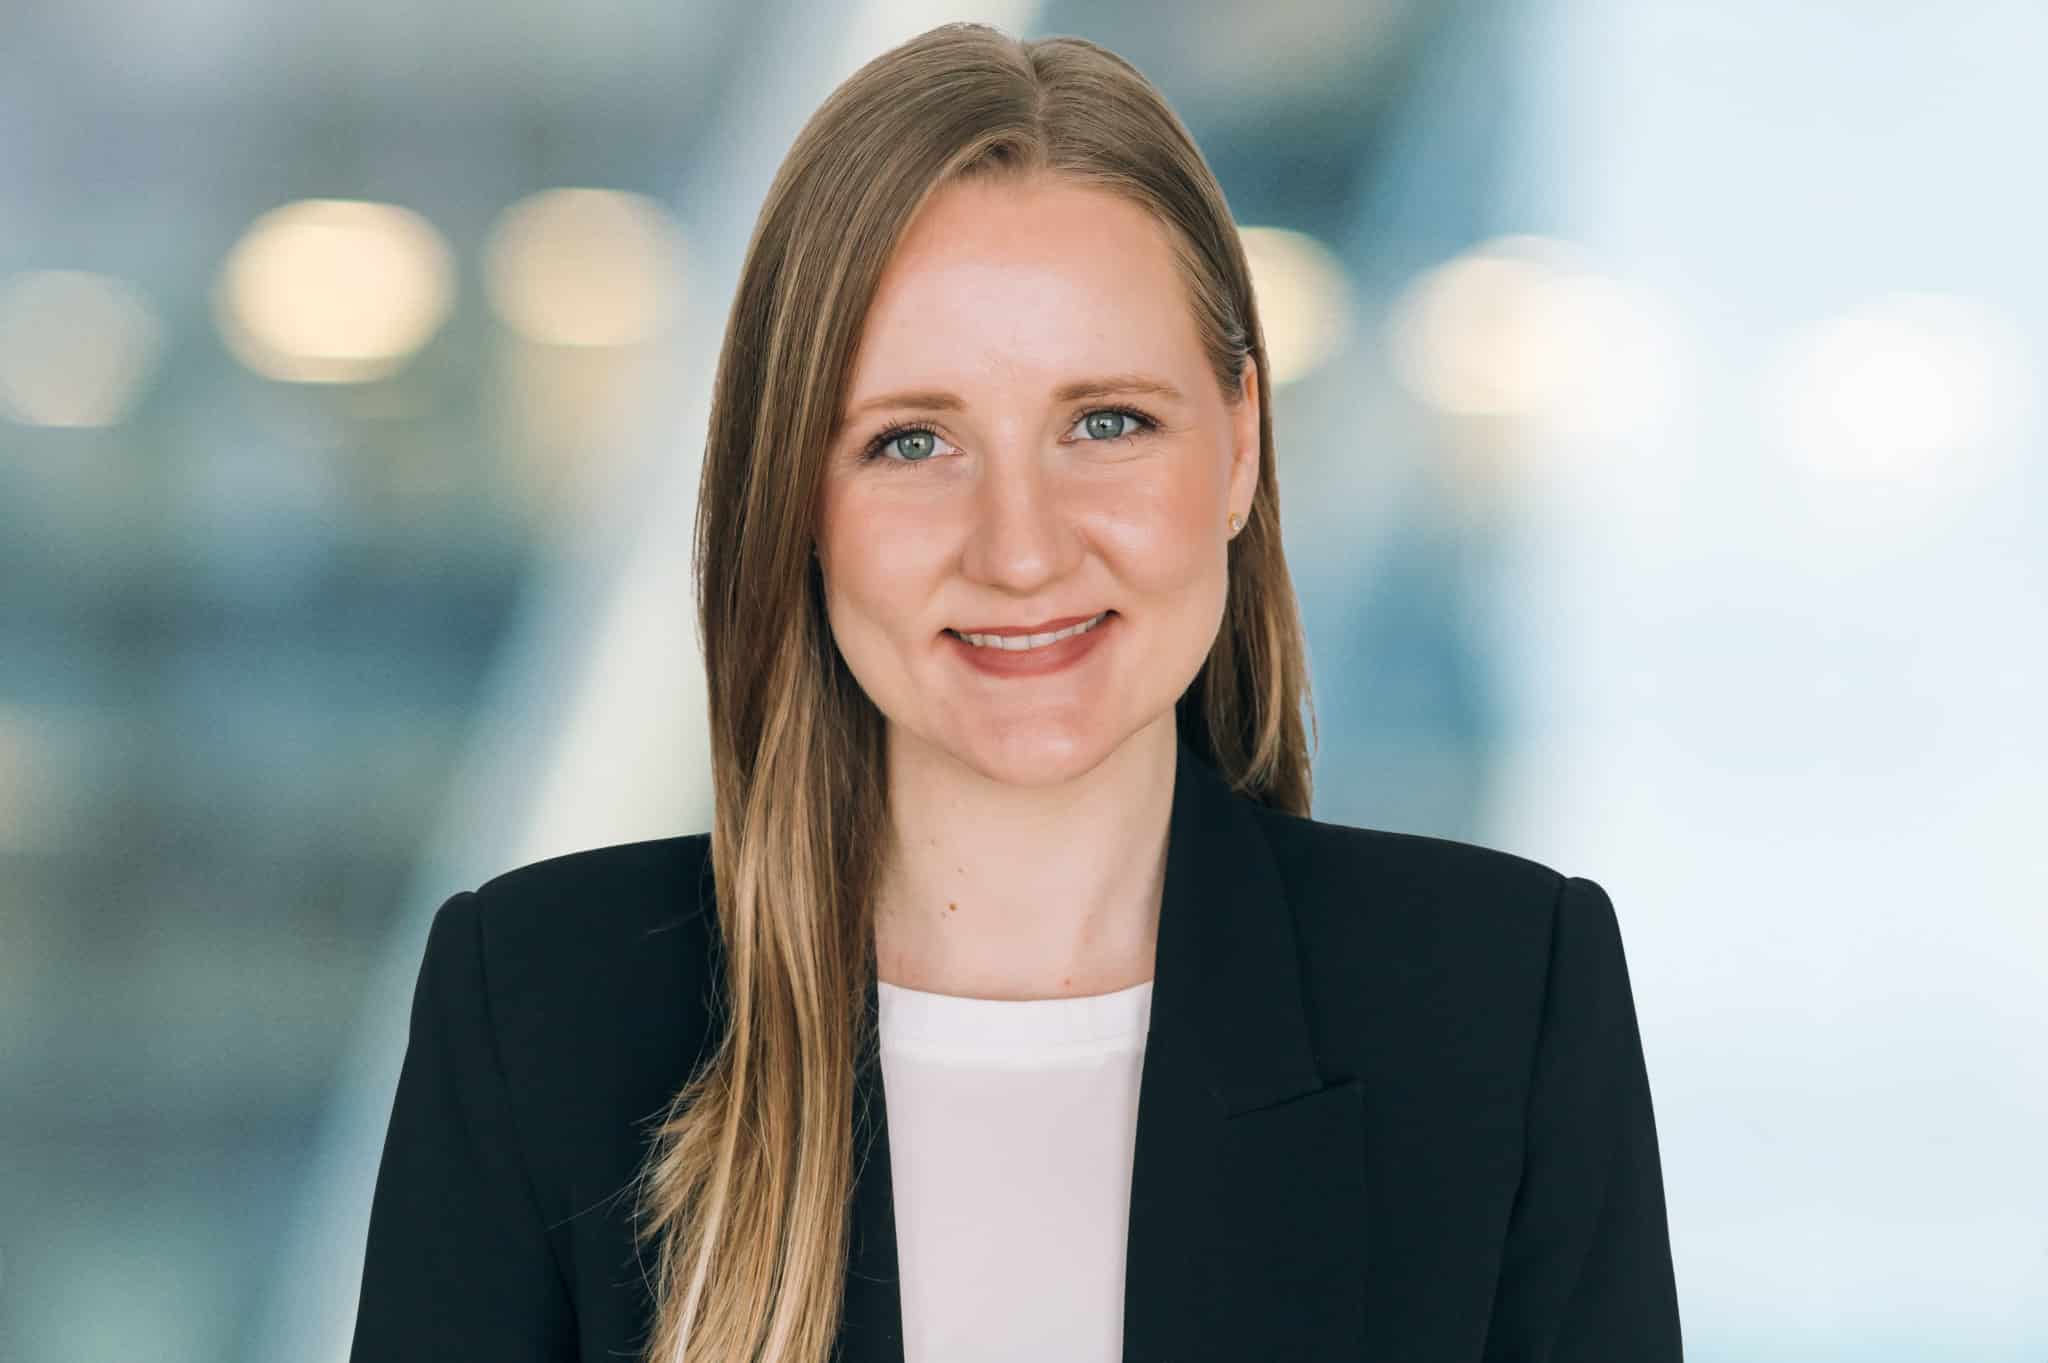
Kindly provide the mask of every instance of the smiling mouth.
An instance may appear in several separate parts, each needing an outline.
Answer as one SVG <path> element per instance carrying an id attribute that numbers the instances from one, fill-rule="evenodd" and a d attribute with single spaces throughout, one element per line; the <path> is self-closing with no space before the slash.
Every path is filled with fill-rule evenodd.
<path id="1" fill-rule="evenodd" d="M 1046 647 L 1098 627 L 1116 612 L 1106 609 L 1079 623 L 1057 630 L 1042 633 L 1005 635 L 964 632 L 948 628 L 944 632 L 973 646 L 1011 652 L 1021 652 Z"/>

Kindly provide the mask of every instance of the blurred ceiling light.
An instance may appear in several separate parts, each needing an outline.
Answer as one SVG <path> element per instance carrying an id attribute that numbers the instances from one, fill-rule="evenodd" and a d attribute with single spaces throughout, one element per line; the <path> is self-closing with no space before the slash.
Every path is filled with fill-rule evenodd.
<path id="1" fill-rule="evenodd" d="M 1537 292 L 1535 311 L 1559 357 L 1540 417 L 1553 432 L 1574 437 L 1619 438 L 1643 431 L 1671 409 L 1686 367 L 1680 355 L 1677 326 L 1645 291 L 1595 273 L 1560 272 L 1544 283 Z"/>
<path id="2" fill-rule="evenodd" d="M 1241 231 L 1272 371 L 1268 378 L 1273 388 L 1299 379 L 1319 368 L 1349 337 L 1352 313 L 1351 290 L 1346 271 L 1334 255 L 1313 238 L 1299 232 L 1271 227 L 1247 227 Z"/>
<path id="3" fill-rule="evenodd" d="M 241 361 L 266 377 L 295 382 L 343 383 L 373 380 L 395 372 L 435 334 L 453 307 L 456 274 L 452 252 L 438 231 L 419 214 L 392 204 L 315 198 L 287 204 L 259 216 L 229 253 L 214 291 L 214 308 L 225 341 Z"/>
<path id="4" fill-rule="evenodd" d="M 651 198 L 625 192 L 584 188 L 556 188 L 531 195 L 507 208 L 489 232 L 483 262 L 485 292 L 494 310 L 509 327 L 531 341 L 558 346 L 611 347 L 644 343 L 663 333 L 674 320 L 680 303 L 683 238 L 665 210 Z"/>
<path id="5" fill-rule="evenodd" d="M 2030 363 L 2024 339 L 2012 324 L 1975 300 L 1952 295 L 1907 293 L 1886 296 L 1853 313 L 1816 324 L 1794 335 L 1776 352 L 1766 385 L 1770 413 L 1785 446 L 1819 471 L 1862 477 L 1880 475 L 1931 476 L 1947 456 L 1972 452 L 2022 430 L 2030 413 Z"/>
<path id="6" fill-rule="evenodd" d="M 1497 238 L 1419 275 L 1395 302 L 1389 323 L 1393 366 L 1404 384 L 1422 400 L 1448 414 L 1510 418 L 1571 436 L 1619 436 L 1639 429 L 1668 407 L 1681 373 L 1676 328 L 1647 294 L 1591 269 L 1584 251 L 1566 242 L 1530 236 Z"/>
<path id="7" fill-rule="evenodd" d="M 82 271 L 51 270 L 21 274 L 0 284 L 0 408 L 22 424 L 51 427 L 102 427 L 117 424 L 126 414 L 156 362 L 164 328 L 137 290 L 121 280 Z"/>
<path id="8" fill-rule="evenodd" d="M 1396 300 L 1390 316 L 1392 359 L 1398 376 L 1418 397 L 1442 410 L 1464 414 L 1523 414 L 1533 409 L 1552 380 L 1556 355 L 1538 343 L 1532 323 L 1540 294 L 1552 275 L 1546 262 L 1522 256 L 1532 239 L 1518 238 L 1510 245 L 1495 241 L 1424 272 Z"/>

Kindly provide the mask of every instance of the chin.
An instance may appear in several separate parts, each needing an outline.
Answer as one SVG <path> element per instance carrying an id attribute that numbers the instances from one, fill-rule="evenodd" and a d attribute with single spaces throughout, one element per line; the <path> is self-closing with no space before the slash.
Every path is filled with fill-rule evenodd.
<path id="1" fill-rule="evenodd" d="M 1055 787 L 1085 776 L 1113 753 L 1121 740 L 1119 734 L 1098 718 L 1081 726 L 1016 724 L 1007 730 L 981 735 L 951 749 L 955 759 L 993 781 L 1025 788 Z"/>

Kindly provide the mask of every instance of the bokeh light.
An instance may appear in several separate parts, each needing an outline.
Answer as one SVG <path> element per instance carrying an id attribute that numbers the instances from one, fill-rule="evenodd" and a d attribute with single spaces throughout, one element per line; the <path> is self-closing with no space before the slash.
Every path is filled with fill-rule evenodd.
<path id="1" fill-rule="evenodd" d="M 1393 364 L 1402 382 L 1426 404 L 1447 414 L 1509 418 L 1562 435 L 1622 436 L 1642 429 L 1669 408 L 1684 375 L 1677 329 L 1665 310 L 1647 292 L 1594 269 L 1587 252 L 1568 242 L 1520 234 L 1492 239 L 1423 273 L 1398 297 L 1389 322 Z"/>
<path id="2" fill-rule="evenodd" d="M 660 335 L 673 324 L 681 303 L 683 239 L 664 208 L 644 195 L 592 188 L 555 188 L 532 195 L 507 208 L 490 231 L 483 255 L 484 287 L 490 305 L 503 322 L 528 340 L 549 346 L 607 347 L 642 344 Z"/>
<path id="3" fill-rule="evenodd" d="M 1846 478 L 1883 478 L 1927 482 L 1956 472 L 1957 461 L 1982 456 L 2022 433 L 2031 418 L 2031 363 L 2025 338 L 2012 323 L 1979 301 L 1956 295 L 1899 292 L 1802 329 L 1780 345 L 1767 377 L 1767 411 L 1781 445 L 1804 465 L 1818 472 Z"/>
<path id="4" fill-rule="evenodd" d="M 316 383 L 364 382 L 393 374 L 435 334 L 452 309 L 456 289 L 453 254 L 440 233 L 420 214 L 393 204 L 333 199 L 308 199 L 284 205 L 259 217 L 232 249 L 220 273 L 215 294 L 216 318 L 229 348 L 254 371 L 279 380 Z"/>
<path id="5" fill-rule="evenodd" d="M 1323 365 L 1349 338 L 1352 326 L 1352 291 L 1344 267 L 1329 250 L 1305 233 L 1268 226 L 1253 226 L 1240 231 L 1262 322 L 1271 370 L 1268 381 L 1275 387 L 1300 380 Z"/>
<path id="6" fill-rule="evenodd" d="M 164 328 L 154 310 L 133 285 L 104 275 L 77 270 L 44 270 L 21 274 L 0 284 L 0 409 L 22 424 L 52 427 L 100 427 L 116 425 L 125 417 L 156 364 Z"/>

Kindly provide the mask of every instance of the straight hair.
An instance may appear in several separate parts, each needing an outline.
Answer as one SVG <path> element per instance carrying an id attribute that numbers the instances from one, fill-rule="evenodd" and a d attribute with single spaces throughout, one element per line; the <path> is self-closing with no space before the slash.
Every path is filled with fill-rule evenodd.
<path id="1" fill-rule="evenodd" d="M 838 86 L 801 131 L 772 183 L 747 249 L 718 361 L 695 525 L 694 566 L 708 687 L 714 815 L 710 847 L 716 930 L 718 1041 L 660 1116 L 635 1183 L 636 1246 L 657 1245 L 643 1363 L 830 1363 L 839 1333 L 855 1170 L 855 1073 L 878 1053 L 866 995 L 875 978 L 873 891 L 888 818 L 883 719 L 836 652 L 813 549 L 822 468 L 876 283 L 907 226 L 934 191 L 954 181 L 1048 175 L 1122 195 L 1164 225 L 1201 339 L 1226 402 L 1241 402 L 1246 361 L 1257 360 L 1260 472 L 1247 526 L 1229 543 L 1226 612 L 1201 669 L 1176 704 L 1177 734 L 1244 796 L 1305 817 L 1312 783 L 1302 712 L 1309 704 L 1304 643 L 1281 544 L 1266 358 L 1245 254 L 1220 185 L 1164 97 L 1128 62 L 1074 36 L 1020 41 L 982 24 L 945 24 L 877 57 Z"/>

